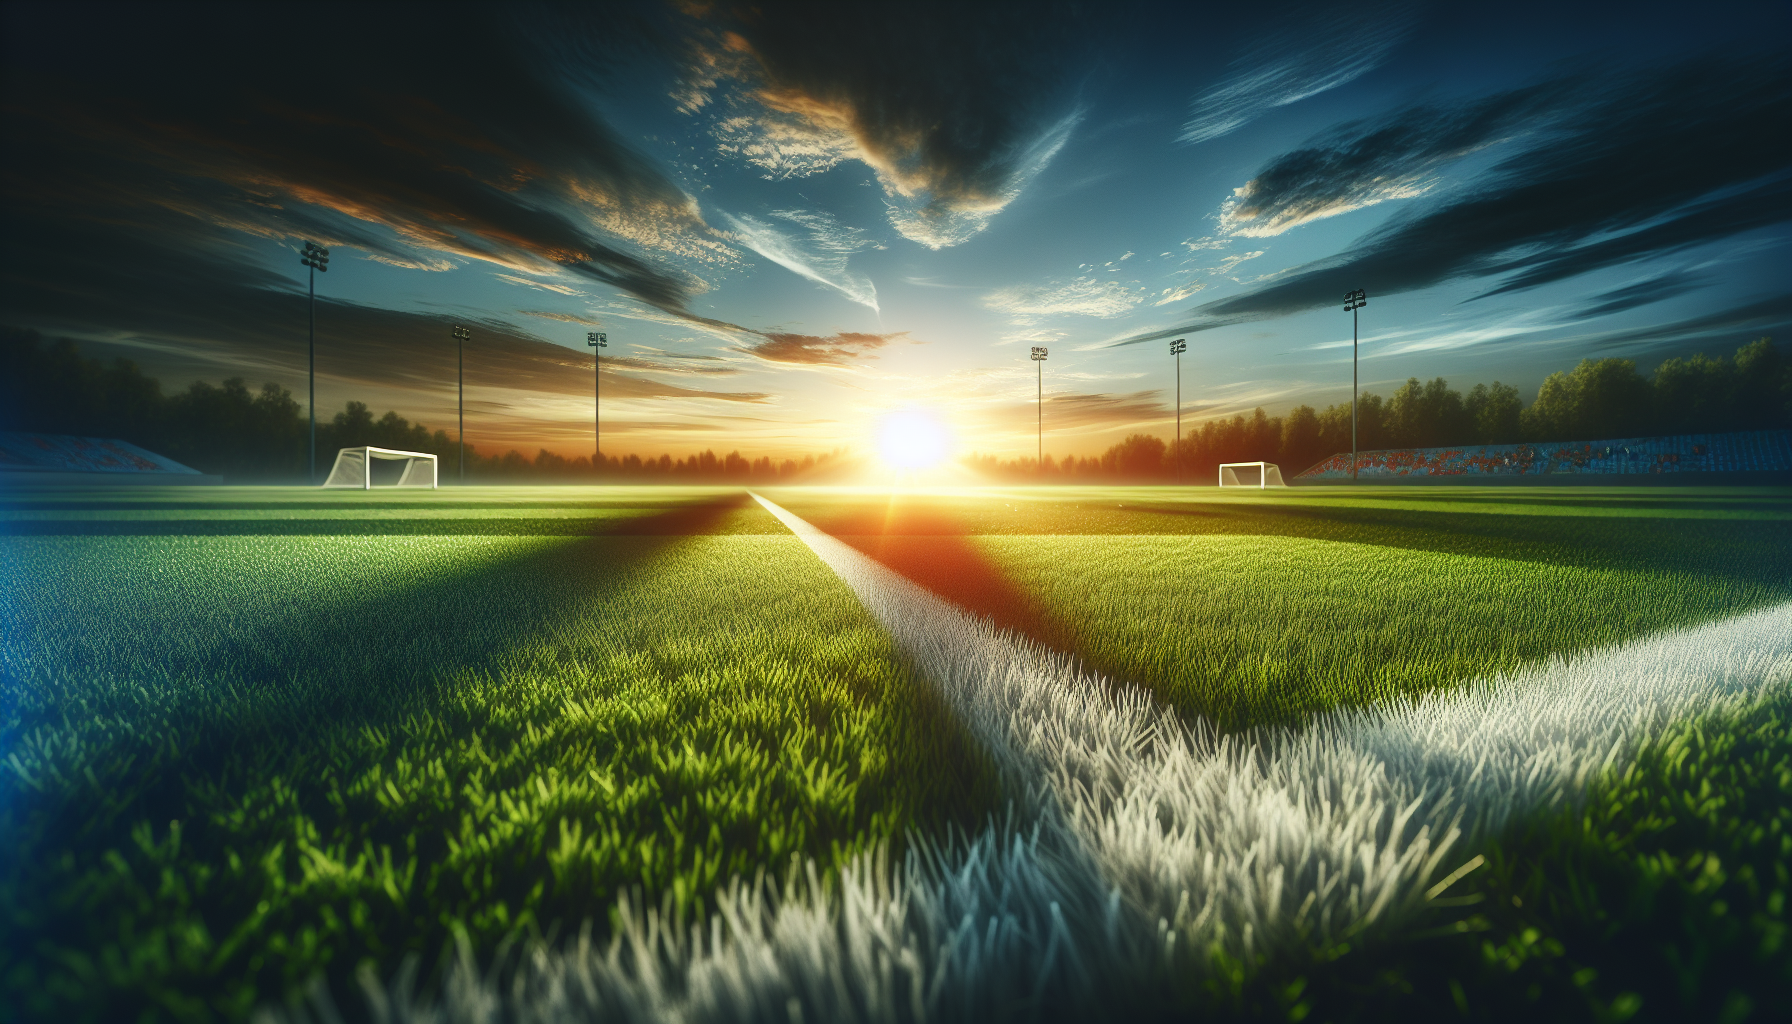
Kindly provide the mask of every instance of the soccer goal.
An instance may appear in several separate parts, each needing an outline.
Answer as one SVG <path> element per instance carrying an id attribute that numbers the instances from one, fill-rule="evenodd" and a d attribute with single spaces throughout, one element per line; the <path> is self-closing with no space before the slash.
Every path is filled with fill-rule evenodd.
<path id="1" fill-rule="evenodd" d="M 322 486 L 327 487 L 371 489 L 375 487 L 437 487 L 437 457 L 432 454 L 394 450 L 368 446 L 341 448 L 330 474 Z"/>
<path id="2" fill-rule="evenodd" d="M 1262 489 L 1271 486 L 1282 487 L 1287 486 L 1276 464 L 1264 462 L 1239 462 L 1220 464 L 1218 483 L 1220 487 L 1243 487 L 1256 486 Z"/>

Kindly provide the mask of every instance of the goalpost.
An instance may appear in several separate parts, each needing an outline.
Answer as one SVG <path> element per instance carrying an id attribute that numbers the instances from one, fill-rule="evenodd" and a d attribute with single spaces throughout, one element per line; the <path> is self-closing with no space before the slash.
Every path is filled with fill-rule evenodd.
<path id="1" fill-rule="evenodd" d="M 1262 489 L 1272 486 L 1283 487 L 1287 486 L 1276 464 L 1265 462 L 1239 462 L 1222 464 L 1219 468 L 1219 487 L 1257 486 Z M 1241 469 L 1247 470 L 1247 480 L 1242 483 L 1237 471 Z M 1257 470 L 1254 474 L 1248 473 L 1249 469 Z"/>
<path id="2" fill-rule="evenodd" d="M 370 489 L 376 486 L 437 488 L 437 457 L 431 454 L 387 449 L 369 446 L 341 448 L 330 474 L 322 486 L 326 487 Z"/>

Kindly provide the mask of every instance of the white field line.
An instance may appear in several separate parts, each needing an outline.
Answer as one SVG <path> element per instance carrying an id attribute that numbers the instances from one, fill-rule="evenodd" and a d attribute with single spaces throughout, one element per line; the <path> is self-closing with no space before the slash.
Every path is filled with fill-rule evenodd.
<path id="1" fill-rule="evenodd" d="M 1079 1016 L 1150 988 L 1165 969 L 1200 970 L 1212 951 L 1251 955 L 1294 944 L 1324 944 L 1400 925 L 1426 904 L 1428 887 L 1516 816 L 1575 801 L 1602 767 L 1622 765 L 1637 745 L 1676 717 L 1724 709 L 1792 676 L 1792 602 L 1408 701 L 1318 715 L 1307 727 L 1223 738 L 1185 724 L 1138 692 L 1082 671 L 1069 659 L 967 614 L 764 499 L 758 499 L 840 576 L 984 742 L 1020 795 L 1021 821 L 911 854 L 897 870 L 863 857 L 831 888 L 800 876 L 779 885 L 734 883 L 706 924 L 670 929 L 663 916 L 624 902 L 611 943 L 532 947 L 502 986 L 465 954 L 434 1009 L 401 1004 L 409 985 L 363 979 L 378 1018 L 404 1021 L 589 1020 L 907 1020 Z"/>
<path id="2" fill-rule="evenodd" d="M 758 499 L 833 568 L 1017 779 L 1044 779 L 1060 813 L 1126 907 L 1162 931 L 1164 943 L 1221 944 L 1237 955 L 1286 939 L 1328 943 L 1422 907 L 1430 880 L 1453 847 L 1481 842 L 1518 815 L 1575 798 L 1592 777 L 1670 719 L 1711 709 L 1731 697 L 1792 676 L 1792 603 L 1569 661 L 1558 659 L 1511 677 L 1390 704 L 1323 714 L 1304 727 L 1223 738 L 1187 726 L 1136 688 L 1117 686 L 1079 670 L 1072 660 L 971 616 L 762 498 Z"/>

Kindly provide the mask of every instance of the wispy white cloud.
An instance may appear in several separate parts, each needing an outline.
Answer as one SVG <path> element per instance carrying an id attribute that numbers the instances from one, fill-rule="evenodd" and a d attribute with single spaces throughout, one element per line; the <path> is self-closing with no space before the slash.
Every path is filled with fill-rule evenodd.
<path id="1" fill-rule="evenodd" d="M 1045 317 L 1067 315 L 1088 316 L 1109 319 L 1125 315 L 1144 300 L 1141 290 L 1118 281 L 1081 277 L 1067 283 L 1041 286 L 1017 286 L 999 290 L 985 296 L 983 302 L 986 307 L 1011 316 L 1019 326 L 1035 324 Z"/>
<path id="2" fill-rule="evenodd" d="M 1218 228 L 1227 234 L 1245 237 L 1273 237 L 1306 223 L 1339 215 L 1392 200 L 1416 198 L 1431 190 L 1437 182 L 1424 171 L 1362 183 L 1349 191 L 1300 205 L 1276 207 L 1261 201 L 1259 181 L 1255 179 L 1234 190 L 1234 194 L 1221 205 Z"/>
<path id="3" fill-rule="evenodd" d="M 1006 334 L 993 344 L 1000 346 L 1012 344 L 1049 345 L 1066 336 L 1065 331 L 1033 327 L 1027 327 Z"/>
<path id="4" fill-rule="evenodd" d="M 1221 259 L 1218 265 L 1211 271 L 1217 275 L 1230 277 L 1238 264 L 1264 255 L 1263 249 L 1246 253 L 1229 255 Z"/>
<path id="5" fill-rule="evenodd" d="M 800 238 L 753 216 L 722 213 L 739 242 L 777 264 L 801 276 L 835 290 L 850 300 L 875 311 L 879 309 L 875 286 L 867 276 L 849 270 L 848 264 L 851 254 L 877 246 L 862 230 L 844 226 L 827 214 L 813 211 L 787 210 L 772 212 L 772 216 L 796 225 L 803 230 Z"/>
<path id="6" fill-rule="evenodd" d="M 1184 301 L 1188 299 L 1206 287 L 1205 282 L 1191 282 L 1182 285 L 1166 288 L 1160 293 L 1160 297 L 1153 302 L 1153 306 L 1162 306 Z"/>
<path id="7" fill-rule="evenodd" d="M 418 255 L 403 257 L 396 255 L 378 252 L 369 252 L 362 258 L 402 269 L 412 269 L 436 272 L 443 272 L 456 269 L 461 265 L 444 257 L 435 258 Z"/>
<path id="8" fill-rule="evenodd" d="M 514 275 L 500 273 L 493 275 L 498 279 L 510 283 L 556 293 L 569 296 L 584 294 L 577 288 Z"/>
<path id="9" fill-rule="evenodd" d="M 930 277 L 903 276 L 902 281 L 914 286 L 931 288 L 955 290 L 963 290 L 976 289 L 978 285 L 955 284 L 945 283 Z"/>
<path id="10" fill-rule="evenodd" d="M 788 111 L 767 108 L 720 119 L 711 129 L 718 151 L 735 157 L 763 172 L 765 178 L 772 180 L 806 177 L 833 169 L 841 163 L 858 156 L 858 148 L 847 124 L 818 110 Z"/>
<path id="11" fill-rule="evenodd" d="M 1179 140 L 1197 144 L 1222 137 L 1272 110 L 1341 86 L 1378 67 L 1411 30 L 1414 12 L 1404 4 L 1345 8 L 1306 12 L 1295 19 L 1305 27 L 1297 32 L 1283 31 L 1263 40 L 1231 63 L 1227 75 L 1193 100 L 1190 114 Z"/>

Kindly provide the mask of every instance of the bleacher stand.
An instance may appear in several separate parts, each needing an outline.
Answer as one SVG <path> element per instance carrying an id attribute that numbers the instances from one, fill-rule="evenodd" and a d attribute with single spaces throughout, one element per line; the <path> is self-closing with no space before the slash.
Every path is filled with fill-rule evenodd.
<path id="1" fill-rule="evenodd" d="M 1386 450 L 1358 453 L 1358 479 L 1381 480 L 1405 477 L 1445 477 L 1604 476 L 1650 474 L 1792 472 L 1792 430 L 1772 430 L 1591 441 Z M 1337 454 L 1297 475 L 1294 480 L 1314 482 L 1350 478 L 1350 453 Z"/>
<path id="2" fill-rule="evenodd" d="M 34 433 L 0 433 L 0 487 L 35 486 L 80 486 L 126 484 L 221 484 L 221 476 L 206 474 L 123 440 Z"/>

